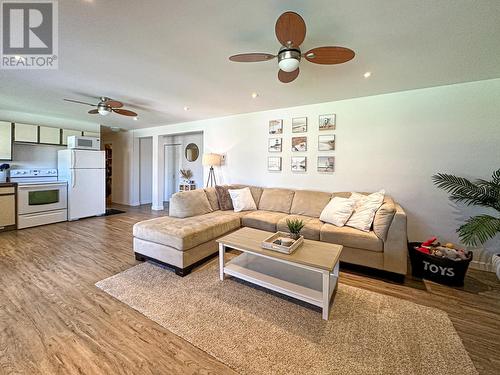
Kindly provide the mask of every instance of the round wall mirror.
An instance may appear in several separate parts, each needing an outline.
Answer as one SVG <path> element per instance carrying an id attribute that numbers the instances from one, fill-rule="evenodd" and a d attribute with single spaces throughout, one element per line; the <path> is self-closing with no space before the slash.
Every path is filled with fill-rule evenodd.
<path id="1" fill-rule="evenodd" d="M 186 159 L 190 162 L 193 162 L 197 160 L 199 156 L 199 149 L 197 145 L 193 143 L 191 143 L 187 145 L 185 149 L 185 155 Z"/>

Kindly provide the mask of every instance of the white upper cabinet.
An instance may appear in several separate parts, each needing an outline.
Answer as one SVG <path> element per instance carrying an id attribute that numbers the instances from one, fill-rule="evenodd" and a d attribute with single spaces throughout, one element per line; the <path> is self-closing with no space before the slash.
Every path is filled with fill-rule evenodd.
<path id="1" fill-rule="evenodd" d="M 95 137 L 100 138 L 100 133 L 95 132 L 91 132 L 85 131 L 83 133 L 84 136 L 91 137 Z"/>
<path id="2" fill-rule="evenodd" d="M 38 126 L 36 125 L 27 124 L 15 123 L 14 128 L 14 142 L 25 142 L 38 143 Z"/>
<path id="3" fill-rule="evenodd" d="M 63 129 L 62 131 L 62 135 L 63 145 L 67 145 L 67 138 L 70 136 L 80 136 L 82 135 L 82 131 L 78 131 L 74 130 Z"/>
<path id="4" fill-rule="evenodd" d="M 59 145 L 61 143 L 60 140 L 60 129 L 51 127 L 40 126 L 39 141 L 40 143 L 49 144 Z"/>
<path id="5" fill-rule="evenodd" d="M 0 160 L 12 160 L 12 127 L 10 122 L 0 121 Z"/>

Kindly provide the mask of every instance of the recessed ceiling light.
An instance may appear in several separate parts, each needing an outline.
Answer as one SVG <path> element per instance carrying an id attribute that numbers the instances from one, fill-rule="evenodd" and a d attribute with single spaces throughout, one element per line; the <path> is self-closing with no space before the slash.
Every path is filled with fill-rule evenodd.
<path id="1" fill-rule="evenodd" d="M 190 108 L 188 106 L 184 106 L 183 110 L 184 108 L 184 111 L 188 111 Z"/>
<path id="2" fill-rule="evenodd" d="M 369 72 L 365 72 L 363 76 L 365 77 L 363 78 L 369 78 L 371 76 L 371 72 L 367 71 Z"/>
<path id="3" fill-rule="evenodd" d="M 137 115 L 136 117 L 133 117 L 134 122 L 135 121 L 139 120 L 138 119 Z"/>
<path id="4" fill-rule="evenodd" d="M 258 93 L 254 92 L 251 94 L 251 95 L 253 99 L 257 98 L 259 96 Z"/>

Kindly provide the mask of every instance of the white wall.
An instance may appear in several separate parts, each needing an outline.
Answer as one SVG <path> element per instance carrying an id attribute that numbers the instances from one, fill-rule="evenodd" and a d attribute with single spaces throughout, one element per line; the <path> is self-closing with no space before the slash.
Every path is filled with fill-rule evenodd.
<path id="1" fill-rule="evenodd" d="M 138 130 L 135 136 L 145 136 L 203 130 L 205 152 L 227 153 L 227 163 L 218 171 L 225 183 L 245 183 L 259 185 L 334 191 L 373 191 L 383 188 L 403 206 L 408 214 L 409 239 L 415 240 L 437 235 L 446 240 L 457 241 L 455 229 L 470 214 L 469 210 L 453 205 L 448 201 L 446 193 L 435 188 L 430 177 L 437 172 L 446 172 L 474 178 L 488 178 L 494 169 L 500 167 L 500 79 L 431 88 L 247 114 Z M 332 113 L 337 114 L 336 145 L 336 167 L 334 174 L 319 174 L 315 169 L 318 115 Z M 308 173 L 295 174 L 290 171 L 291 118 L 307 116 L 309 123 L 309 150 L 306 154 L 310 160 Z M 284 119 L 283 171 L 279 173 L 267 173 L 267 160 L 268 120 Z M 262 96 L 258 100 L 267 100 Z"/>
<path id="2" fill-rule="evenodd" d="M 171 148 L 165 149 L 165 172 L 164 176 L 165 182 L 165 187 L 164 200 L 168 201 L 171 195 L 168 188 L 169 184 L 169 179 L 174 179 L 174 192 L 179 191 L 178 186 L 181 180 L 180 175 L 180 169 L 190 169 L 193 173 L 193 179 L 197 187 L 199 188 L 204 186 L 203 178 L 204 172 L 202 163 L 203 147 L 203 133 L 196 133 L 180 134 L 173 136 L 164 137 L 164 145 L 178 145 L 176 146 L 166 146 Z M 185 147 L 192 142 L 197 145 L 199 149 L 199 155 L 198 159 L 192 162 L 188 161 L 185 156 Z M 169 155 L 173 156 L 175 160 L 170 160 Z M 173 168 L 173 171 L 168 170 Z"/>
<path id="3" fill-rule="evenodd" d="M 202 156 L 204 151 L 203 144 L 203 133 L 194 133 L 192 134 L 185 134 L 176 138 L 181 144 L 181 164 L 180 169 L 190 169 L 193 173 L 193 178 L 192 178 L 195 182 L 197 187 L 199 188 L 204 186 L 203 178 L 204 172 L 202 162 Z M 198 159 L 192 162 L 188 161 L 185 156 L 185 150 L 186 146 L 191 143 L 193 143 L 197 145 L 199 149 L 199 155 Z"/>
<path id="4" fill-rule="evenodd" d="M 140 204 L 148 204 L 152 203 L 152 137 L 148 137 L 144 138 L 141 138 L 139 143 L 140 151 L 140 196 L 139 198 Z"/>

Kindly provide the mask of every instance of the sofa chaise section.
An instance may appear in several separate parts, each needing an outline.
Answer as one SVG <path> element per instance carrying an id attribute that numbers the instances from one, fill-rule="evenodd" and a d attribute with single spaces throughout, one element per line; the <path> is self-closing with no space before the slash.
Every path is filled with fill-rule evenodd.
<path id="1" fill-rule="evenodd" d="M 137 260 L 152 259 L 173 267 L 177 275 L 183 276 L 189 273 L 196 264 L 217 252 L 218 246 L 214 240 L 240 227 L 240 215 L 236 215 L 222 211 L 216 211 L 206 214 L 184 218 L 166 216 L 140 222 L 134 225 L 133 229 L 134 241 L 134 250 Z"/>

